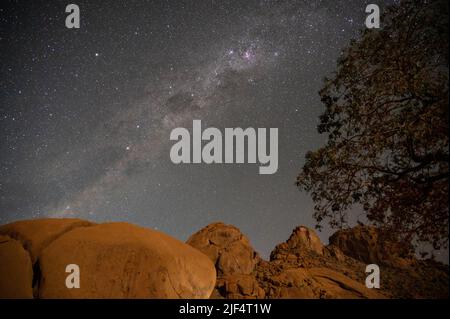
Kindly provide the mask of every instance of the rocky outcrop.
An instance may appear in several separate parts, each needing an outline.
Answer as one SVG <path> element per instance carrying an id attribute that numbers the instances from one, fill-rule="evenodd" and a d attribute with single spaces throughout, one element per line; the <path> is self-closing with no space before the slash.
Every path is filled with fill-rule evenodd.
<path id="1" fill-rule="evenodd" d="M 334 298 L 356 299 L 354 298 L 375 299 L 387 298 L 386 296 L 378 291 L 369 289 L 365 286 L 364 270 L 362 264 L 354 273 L 361 272 L 361 276 L 351 276 L 349 269 L 353 270 L 350 262 L 339 248 L 323 246 L 315 231 L 304 226 L 300 226 L 295 228 L 287 241 L 276 246 L 271 253 L 269 262 L 261 262 L 256 268 L 256 276 L 268 298 L 299 298 L 303 299 Z"/>
<path id="2" fill-rule="evenodd" d="M 427 260 L 417 260 L 400 250 L 400 246 L 392 241 L 382 240 L 376 229 L 360 227 L 338 232 L 330 240 L 331 244 L 326 246 L 322 244 L 315 231 L 303 226 L 296 227 L 286 242 L 277 245 L 270 255 L 270 261 L 265 261 L 257 256 L 246 237 L 236 227 L 215 222 L 190 237 L 188 243 L 205 253 L 215 263 L 218 277 L 212 298 L 368 298 L 372 299 L 391 298 L 448 298 L 448 266 Z M 370 263 L 379 264 L 381 271 L 381 288 L 376 290 L 365 287 L 366 267 Z M 220 261 L 222 254 L 226 260 L 233 260 L 233 267 L 224 267 Z"/>
<path id="3" fill-rule="evenodd" d="M 346 255 L 362 262 L 369 264 L 374 264 L 391 266 L 396 267 L 403 267 L 408 266 L 415 262 L 413 255 L 413 248 L 409 245 L 396 242 L 378 230 L 374 227 L 364 226 L 359 225 L 353 228 L 338 231 L 330 237 L 330 245 L 338 248 Z"/>
<path id="4" fill-rule="evenodd" d="M 273 260 L 280 258 L 280 256 L 284 255 L 284 258 L 296 258 L 306 252 L 312 252 L 318 255 L 324 255 L 324 247 L 316 233 L 312 230 L 304 226 L 297 226 L 293 231 L 291 235 L 287 241 L 278 245 L 274 249 L 271 254 L 270 259 Z"/>
<path id="5" fill-rule="evenodd" d="M 8 290 L 9 276 L 23 278 L 24 289 L 18 289 L 14 296 L 12 291 L 8 297 L 29 297 L 32 284 L 31 274 L 34 269 L 35 297 L 44 298 L 208 298 L 213 290 L 215 283 L 215 268 L 207 256 L 188 245 L 160 232 L 124 223 L 110 223 L 96 225 L 88 222 L 68 220 L 57 220 L 49 219 L 14 223 L 2 227 L 0 231 L 9 235 L 1 238 L 18 238 L 6 250 L 0 247 L 2 255 L 2 265 L 6 271 L 0 272 L 1 291 Z M 72 264 L 78 265 L 80 272 L 80 288 L 67 289 L 66 284 L 66 266 Z M 15 265 L 23 264 L 23 270 Z M 3 260 L 9 260 L 4 266 Z M 32 269 L 31 260 L 35 261 Z M 26 264 L 26 257 L 30 260 Z"/>
<path id="6" fill-rule="evenodd" d="M 216 266 L 218 275 L 241 274 L 251 274 L 259 258 L 257 254 L 252 247 L 247 237 L 241 233 L 239 229 L 234 226 L 221 223 L 214 223 L 207 226 L 191 236 L 187 241 L 187 243 L 206 254 L 213 262 Z"/>
<path id="7" fill-rule="evenodd" d="M 187 243 L 199 250 L 209 257 L 216 267 L 217 275 L 217 280 L 216 289 L 212 296 L 214 298 L 260 298 L 264 297 L 264 292 L 259 286 L 253 274 L 255 266 L 259 260 L 259 257 L 252 247 L 247 237 L 241 233 L 239 229 L 231 225 L 227 225 L 223 223 L 214 223 L 207 226 L 191 236 L 188 240 Z"/>
<path id="8" fill-rule="evenodd" d="M 304 261 L 309 260 L 316 261 L 324 256 L 326 249 L 314 231 L 304 226 L 297 227 L 286 242 L 277 246 L 272 253 L 270 262 L 261 260 L 251 246 L 247 238 L 236 227 L 218 222 L 207 226 L 189 238 L 188 243 L 206 254 L 215 263 L 218 277 L 215 291 L 211 298 L 231 298 L 235 299 L 270 298 L 384 298 L 382 294 L 367 289 L 363 284 L 336 271 L 322 267 L 321 263 L 311 264 Z M 228 262 L 220 262 L 224 259 Z"/>
<path id="9" fill-rule="evenodd" d="M 361 226 L 336 232 L 330 239 L 330 245 L 323 245 L 314 230 L 301 226 L 295 228 L 287 240 L 274 248 L 268 261 L 259 257 L 244 234 L 235 226 L 218 223 L 211 224 L 194 234 L 184 243 L 160 232 L 126 223 L 113 223 L 97 224 L 77 219 L 42 219 L 17 222 L 0 227 L 0 298 L 231 298 L 235 299 L 290 298 L 448 298 L 449 266 L 430 260 L 419 260 L 412 256 L 410 247 L 397 243 L 374 228 Z M 366 266 L 375 262 L 380 268 L 381 289 L 370 289 L 365 286 Z M 77 264 L 80 270 L 80 288 L 69 289 L 66 285 L 67 276 L 66 265 Z"/>

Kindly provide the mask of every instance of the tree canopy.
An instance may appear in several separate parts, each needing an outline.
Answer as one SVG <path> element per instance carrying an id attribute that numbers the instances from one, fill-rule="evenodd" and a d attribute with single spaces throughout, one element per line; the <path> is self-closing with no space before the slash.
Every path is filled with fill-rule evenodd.
<path id="1" fill-rule="evenodd" d="M 323 221 L 327 220 L 333 228 L 346 227 L 349 209 L 354 206 L 362 207 L 368 222 L 389 231 L 403 240 L 430 243 L 437 249 L 448 244 L 448 180 L 449 174 L 448 111 L 448 2 L 443 0 L 419 1 L 408 0 L 387 8 L 382 14 L 381 28 L 362 31 L 361 38 L 352 41 L 339 58 L 336 72 L 325 80 L 320 96 L 326 110 L 321 116 L 317 131 L 328 136 L 326 145 L 315 151 L 307 152 L 305 165 L 297 178 L 297 187 L 311 193 L 315 206 L 314 216 L 320 229 Z"/>

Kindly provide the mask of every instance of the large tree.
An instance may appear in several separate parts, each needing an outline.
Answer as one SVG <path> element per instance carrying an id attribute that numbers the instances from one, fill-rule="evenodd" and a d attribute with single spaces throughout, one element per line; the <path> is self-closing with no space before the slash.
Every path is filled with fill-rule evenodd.
<path id="1" fill-rule="evenodd" d="M 311 193 L 315 206 L 314 216 L 320 226 L 322 221 L 328 220 L 332 227 L 346 227 L 349 209 L 353 206 L 361 207 L 365 212 L 366 220 L 409 242 L 431 242 L 436 249 L 448 244 L 448 184 L 449 170 L 448 115 L 448 4 L 446 0 L 418 1 L 403 1 L 399 4 L 388 8 L 383 12 L 381 29 L 364 30 L 359 39 L 351 42 L 338 61 L 337 72 L 325 80 L 320 95 L 326 111 L 320 116 L 319 133 L 327 134 L 328 139 L 325 146 L 306 155 L 306 162 L 297 179 L 297 187 Z"/>

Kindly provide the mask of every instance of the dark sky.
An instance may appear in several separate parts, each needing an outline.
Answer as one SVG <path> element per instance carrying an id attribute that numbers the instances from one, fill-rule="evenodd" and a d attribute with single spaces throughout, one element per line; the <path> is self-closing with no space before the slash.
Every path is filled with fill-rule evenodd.
<path id="1" fill-rule="evenodd" d="M 318 117 L 324 109 L 317 95 L 324 76 L 332 74 L 341 51 L 364 25 L 366 1 L 88 1 L 76 1 L 81 11 L 81 29 L 66 29 L 65 24 L 67 1 L 2 1 L 0 15 L 0 85 L 0 223 L 27 218 L 50 217 L 76 217 L 99 221 L 127 221 L 161 230 L 182 240 L 209 223 L 219 221 L 234 224 L 247 234 L 255 248 L 265 257 L 278 242 L 286 240 L 296 225 L 314 226 L 312 202 L 308 194 L 300 192 L 293 183 L 304 162 L 304 154 L 321 146 L 326 140 L 316 132 Z M 204 127 L 274 127 L 279 129 L 279 169 L 275 175 L 259 175 L 257 164 L 195 164 L 175 165 L 170 160 L 169 151 L 174 142 L 169 140 L 170 131 L 176 127 L 191 128 L 193 119 L 201 119 Z M 330 232 L 326 229 L 320 236 L 326 242 Z"/>

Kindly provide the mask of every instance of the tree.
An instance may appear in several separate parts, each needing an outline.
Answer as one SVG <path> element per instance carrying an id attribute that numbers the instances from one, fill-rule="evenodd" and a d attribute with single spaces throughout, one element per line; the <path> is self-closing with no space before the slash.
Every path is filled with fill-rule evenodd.
<path id="1" fill-rule="evenodd" d="M 324 86 L 319 93 L 326 110 L 320 117 L 319 133 L 328 135 L 326 146 L 306 154 L 306 163 L 297 178 L 297 187 L 311 193 L 314 204 L 314 216 L 320 228 L 323 221 L 327 219 L 333 228 L 346 227 L 349 209 L 356 205 L 362 207 L 367 221 L 410 243 L 424 242 L 433 244 L 435 249 L 448 245 L 448 180 L 449 174 L 448 111 L 448 2 L 443 0 L 424 1 L 409 0 L 387 8 L 382 19 L 382 29 L 364 30 L 359 40 L 353 40 L 338 60 L 337 72 L 332 77 L 324 80 Z"/>

